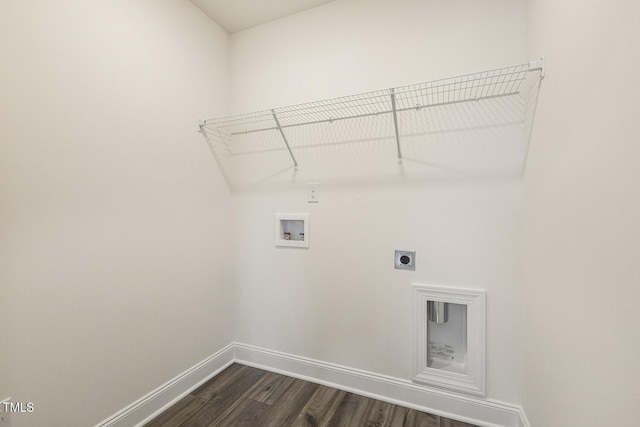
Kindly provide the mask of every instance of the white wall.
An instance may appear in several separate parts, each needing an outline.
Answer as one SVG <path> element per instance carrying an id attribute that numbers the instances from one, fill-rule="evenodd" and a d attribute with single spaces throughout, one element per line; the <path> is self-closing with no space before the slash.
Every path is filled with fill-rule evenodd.
<path id="1" fill-rule="evenodd" d="M 542 87 L 525 181 L 524 274 L 523 308 L 525 351 L 523 404 L 533 427 L 637 425 L 640 418 L 638 399 L 640 395 L 640 312 L 637 305 L 640 300 L 640 180 L 638 135 L 640 131 L 637 78 L 640 73 L 638 50 L 640 8 L 638 3 L 622 1 L 577 1 L 529 0 L 530 56 L 546 55 L 547 74 Z"/>
<path id="2" fill-rule="evenodd" d="M 236 224 L 235 281 L 238 310 L 236 335 L 241 342 L 407 379 L 412 377 L 412 282 L 487 289 L 488 293 L 488 396 L 517 404 L 520 400 L 520 338 L 518 327 L 521 193 L 520 176 L 512 173 L 462 173 L 437 174 L 438 166 L 407 162 L 403 168 L 396 165 L 393 138 L 388 145 L 390 171 L 365 170 L 362 176 L 332 176 L 332 165 L 342 160 L 330 149 L 299 151 L 301 167 L 234 194 Z M 233 111 L 242 112 L 402 85 L 526 61 L 526 5 L 524 1 L 385 1 L 341 0 L 231 36 L 231 74 Z M 275 212 L 310 212 L 310 249 L 275 249 L 273 239 Z M 484 131 L 442 133 L 436 143 L 454 147 L 460 157 L 470 154 L 471 141 L 486 144 L 496 140 L 522 144 L 521 128 L 496 126 Z M 413 272 L 393 270 L 393 249 L 417 250 L 417 270 Z M 306 182 L 319 178 L 321 199 L 319 205 L 306 204 Z M 352 160 L 369 156 L 366 143 L 361 151 L 344 148 Z M 500 145 L 492 151 L 500 155 L 506 147 Z M 318 167 L 318 158 L 329 161 Z M 309 161 L 315 169 L 309 173 Z"/>
<path id="3" fill-rule="evenodd" d="M 467 73 L 526 61 L 526 2 L 522 0 L 511 1 L 421 0 L 337 0 L 330 3 L 245 31 L 233 34 L 231 41 L 232 71 L 231 75 L 233 112 L 238 113 L 324 99 Z"/>
<path id="4" fill-rule="evenodd" d="M 35 413 L 14 416 L 14 426 L 85 426 L 97 423 L 221 348 L 233 339 L 230 322 L 231 270 L 224 260 L 230 235 L 230 195 L 197 129 L 197 118 L 224 114 L 228 99 L 228 36 L 188 1 L 159 0 L 92 2 L 76 0 L 51 1 L 0 1 L 0 296 L 0 397 L 34 403 Z"/>
<path id="5" fill-rule="evenodd" d="M 411 338 L 410 286 L 413 281 L 488 289 L 488 396 L 518 404 L 522 400 L 533 426 L 633 425 L 640 416 L 636 397 L 640 394 L 638 289 L 640 242 L 637 158 L 637 90 L 633 80 L 640 70 L 636 49 L 638 7 L 627 2 L 577 2 L 525 1 L 386 1 L 342 0 L 232 36 L 230 53 L 227 35 L 186 1 L 24 2 L 0 2 L 0 293 L 0 398 L 35 402 L 36 413 L 15 418 L 14 425 L 92 425 L 234 340 L 404 378 L 410 378 Z M 321 182 L 321 204 L 306 204 L 305 183 L 313 177 L 302 166 L 289 185 L 255 187 L 230 196 L 194 126 L 197 118 L 225 114 L 227 103 L 237 113 L 415 82 L 525 61 L 545 56 L 549 74 L 543 85 L 525 180 L 523 275 L 524 295 L 519 295 L 521 194 L 520 181 L 510 173 L 437 177 L 415 168 L 412 174 L 392 173 L 369 180 L 343 176 Z M 273 214 L 280 211 L 308 211 L 311 215 L 311 246 L 308 251 L 273 248 Z M 417 250 L 418 269 L 413 273 L 394 271 L 390 265 L 394 248 Z M 498 133 L 463 134 L 455 141 L 490 140 Z M 235 274 L 237 313 L 231 326 L 231 274 Z M 516 138 L 516 129 L 500 127 L 506 141 Z M 524 344 L 524 379 L 516 357 Z M 517 328 L 518 309 L 522 308 L 523 330 Z M 232 256 L 227 251 L 229 239 L 236 241 Z M 605 321 L 594 316 L 610 307 Z M 525 53 L 527 10 L 529 50 Z M 234 258 L 233 272 L 225 261 Z"/>

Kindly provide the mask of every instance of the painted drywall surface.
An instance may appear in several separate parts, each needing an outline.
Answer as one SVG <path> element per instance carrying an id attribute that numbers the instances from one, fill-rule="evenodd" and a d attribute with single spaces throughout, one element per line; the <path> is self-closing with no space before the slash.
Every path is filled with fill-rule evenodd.
<path id="1" fill-rule="evenodd" d="M 236 214 L 239 221 L 236 282 L 240 316 L 237 332 L 239 341 L 402 378 L 411 378 L 412 354 L 412 282 L 485 289 L 489 294 L 489 366 L 492 394 L 504 394 L 518 383 L 505 375 L 517 376 L 517 358 L 506 358 L 501 354 L 518 348 L 517 331 L 512 322 L 500 322 L 504 318 L 517 320 L 517 308 L 513 306 L 517 296 L 518 226 L 520 195 L 520 183 L 488 180 L 481 183 L 467 181 L 432 185 L 418 184 L 339 185 L 322 187 L 322 201 L 317 205 L 306 205 L 304 189 L 238 197 L 236 201 Z M 309 250 L 275 248 L 273 238 L 273 212 L 310 212 Z M 393 270 L 394 249 L 416 250 L 417 268 L 415 272 Z"/>
<path id="2" fill-rule="evenodd" d="M 510 402 L 519 403 L 520 381 L 520 334 L 518 329 L 520 220 L 520 178 L 513 168 L 449 169 L 438 159 L 407 160 L 404 166 L 396 165 L 393 136 L 386 147 L 370 141 L 298 152 L 300 168 L 295 172 L 284 150 L 282 159 L 271 152 L 264 158 L 275 165 L 261 182 L 234 193 L 236 226 L 235 273 L 238 341 L 357 368 L 408 379 L 412 377 L 412 282 L 485 289 L 488 293 L 488 396 Z M 526 61 L 525 2 L 481 2 L 355 1 L 339 1 L 231 36 L 232 101 L 236 112 L 325 98 L 437 78 Z M 522 154 L 508 151 L 523 144 L 521 129 L 507 123 L 473 131 L 461 126 L 432 135 L 433 147 L 453 150 L 450 158 L 470 157 L 472 141 L 499 156 L 505 154 L 512 160 Z M 309 250 L 276 248 L 273 240 L 274 214 L 278 212 L 309 212 L 310 220 Z M 394 249 L 417 250 L 417 268 L 415 272 L 393 270 Z M 320 204 L 306 204 L 306 182 L 320 181 Z M 371 157 L 378 163 L 363 165 L 362 159 Z M 346 162 L 347 166 L 334 175 L 334 168 Z"/>
<path id="3" fill-rule="evenodd" d="M 228 77 L 228 36 L 188 1 L 93 2 L 67 0 L 56 2 L 3 1 L 0 5 L 0 230 L 2 341 L 0 396 L 34 404 L 35 412 L 13 416 L 13 426 L 87 426 L 99 422 L 210 355 L 233 339 L 228 320 L 231 274 L 226 257 L 229 238 L 229 193 L 197 130 L 197 118 L 224 113 L 229 94 L 224 83 Z"/>
<path id="4" fill-rule="evenodd" d="M 640 416 L 638 401 L 640 394 L 640 312 L 637 307 L 640 300 L 640 222 L 640 174 L 636 160 L 640 157 L 638 90 L 635 81 L 640 73 L 638 52 L 640 6 L 632 2 L 571 1 L 567 2 L 532 0 L 529 7 L 530 54 L 546 56 L 547 76 L 542 84 L 525 180 L 523 294 L 523 310 L 525 351 L 523 404 L 532 426 L 559 427 L 569 426 L 636 425 Z"/>
<path id="5" fill-rule="evenodd" d="M 504 1 L 370 0 L 339 0 L 334 2 L 251 29 L 234 34 L 231 38 L 232 84 L 232 110 L 237 113 L 301 103 L 458 75 L 527 61 L 525 49 L 526 1 Z"/>

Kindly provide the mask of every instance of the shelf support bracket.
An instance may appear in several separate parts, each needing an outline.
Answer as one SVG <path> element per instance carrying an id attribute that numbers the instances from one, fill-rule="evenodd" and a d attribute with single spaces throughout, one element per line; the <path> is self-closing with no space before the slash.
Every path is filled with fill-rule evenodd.
<path id="1" fill-rule="evenodd" d="M 398 164 L 402 164 L 403 159 L 400 142 L 398 126 L 397 115 L 396 101 L 395 90 L 392 88 L 390 91 L 391 100 L 393 117 L 395 133 L 396 142 L 397 146 L 398 160 Z"/>
<path id="2" fill-rule="evenodd" d="M 283 139 L 291 157 L 293 161 L 295 169 L 296 167 L 297 169 L 298 165 L 298 164 L 294 156 L 290 146 L 281 126 L 281 125 L 275 112 L 272 108 L 271 112 L 275 121 L 277 127 Z"/>
<path id="3" fill-rule="evenodd" d="M 540 80 L 544 79 L 545 75 L 544 57 L 539 60 L 529 62 L 529 71 L 539 70 L 540 72 Z"/>
<path id="4" fill-rule="evenodd" d="M 222 174 L 229 188 L 233 189 L 234 187 L 230 178 L 224 168 L 221 160 L 216 151 L 205 127 L 206 125 L 206 120 L 199 119 L 199 123 L 198 124 L 199 128 L 199 132 L 201 133 L 205 140 L 218 166 L 218 167 Z"/>

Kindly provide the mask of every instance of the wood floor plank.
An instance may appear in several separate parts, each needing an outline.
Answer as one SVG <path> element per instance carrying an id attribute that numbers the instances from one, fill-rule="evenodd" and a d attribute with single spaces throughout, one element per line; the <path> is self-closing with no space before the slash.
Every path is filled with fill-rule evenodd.
<path id="1" fill-rule="evenodd" d="M 305 406 L 301 409 L 300 413 L 291 426 L 292 427 L 325 427 L 333 416 L 347 392 L 332 388 L 320 385 L 311 397 Z"/>
<path id="2" fill-rule="evenodd" d="M 371 399 L 365 412 L 362 425 L 366 427 L 388 427 L 392 421 L 395 405 L 378 400 Z"/>
<path id="3" fill-rule="evenodd" d="M 308 402 L 311 397 L 319 386 L 316 384 L 294 378 L 294 380 L 282 395 L 280 399 L 271 406 L 260 419 L 259 427 L 275 427 L 290 426 L 297 417 L 302 409 Z"/>
<path id="4" fill-rule="evenodd" d="M 351 393 L 347 393 L 338 407 L 334 415 L 328 423 L 327 427 L 344 427 L 361 426 L 361 423 L 368 405 L 368 399 L 365 397 Z"/>
<path id="5" fill-rule="evenodd" d="M 470 424 L 441 417 L 309 382 L 234 363 L 215 377 L 198 388 L 149 423 L 144 427 L 235 427 L 239 426 L 254 427 L 478 427 Z"/>
<path id="6" fill-rule="evenodd" d="M 186 396 L 150 422 L 143 427 L 161 427 L 175 425 L 179 424 L 198 410 L 206 403 L 206 401 L 198 397 L 191 395 Z"/>
<path id="7" fill-rule="evenodd" d="M 199 387 L 190 394 L 201 398 L 205 400 L 209 400 L 231 383 L 241 376 L 246 374 L 253 369 L 245 365 L 237 364 L 232 364 L 212 379 Z"/>
<path id="8" fill-rule="evenodd" d="M 446 418 L 442 418 L 441 422 L 440 427 L 478 427 L 478 426 L 467 423 Z"/>
<path id="9" fill-rule="evenodd" d="M 257 385 L 254 392 L 251 393 L 248 398 L 264 403 L 268 405 L 272 405 L 276 401 L 281 398 L 282 394 L 288 389 L 294 380 L 294 378 L 274 373 L 267 372 L 261 381 Z"/>
<path id="10" fill-rule="evenodd" d="M 178 426 L 185 427 L 204 427 L 218 423 L 244 401 L 249 393 L 250 394 L 255 386 L 266 373 L 266 371 L 254 368 L 249 368 L 226 384 L 223 389 L 210 388 L 204 394 L 211 397 L 202 408 Z"/>
<path id="11" fill-rule="evenodd" d="M 389 427 L 404 427 L 407 416 L 409 409 L 404 407 L 398 406 L 396 405 L 391 419 L 389 423 Z"/>
<path id="12" fill-rule="evenodd" d="M 440 427 L 440 417 L 438 416 L 422 412 L 411 409 L 409 409 L 405 420 L 404 427 Z"/>
<path id="13" fill-rule="evenodd" d="M 227 414 L 224 418 L 217 422 L 210 424 L 209 427 L 254 427 L 262 425 L 259 420 L 270 407 L 268 404 L 248 398 L 241 402 L 235 409 Z"/>

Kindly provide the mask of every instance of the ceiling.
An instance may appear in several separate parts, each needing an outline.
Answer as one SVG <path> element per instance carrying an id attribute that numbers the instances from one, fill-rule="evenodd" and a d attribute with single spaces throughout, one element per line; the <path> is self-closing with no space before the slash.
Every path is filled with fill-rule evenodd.
<path id="1" fill-rule="evenodd" d="M 190 0 L 230 34 L 250 28 L 259 25 L 321 5 L 334 0 Z"/>

